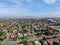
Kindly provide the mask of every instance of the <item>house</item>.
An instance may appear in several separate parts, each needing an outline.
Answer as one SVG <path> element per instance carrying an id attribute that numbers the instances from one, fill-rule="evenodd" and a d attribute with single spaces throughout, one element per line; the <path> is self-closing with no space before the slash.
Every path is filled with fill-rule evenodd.
<path id="1" fill-rule="evenodd" d="M 13 33 L 12 32 L 10 36 L 12 40 L 15 40 L 17 36 L 18 35 L 16 35 Z"/>
<path id="2" fill-rule="evenodd" d="M 42 44 L 38 41 L 34 41 L 35 45 L 40 45 Z"/>
<path id="3" fill-rule="evenodd" d="M 33 43 L 31 41 L 26 44 L 28 45 L 33 45 Z"/>
<path id="4" fill-rule="evenodd" d="M 13 30 L 13 34 L 14 32 L 16 35 L 17 31 L 18 30 Z"/>
<path id="5" fill-rule="evenodd" d="M 18 44 L 21 45 L 25 45 L 23 44 Z"/>
<path id="6" fill-rule="evenodd" d="M 29 34 L 25 33 L 24 32 L 24 36 L 27 36 Z"/>
<path id="7" fill-rule="evenodd" d="M 21 33 L 17 33 L 18 37 L 23 37 L 23 34 Z"/>
<path id="8" fill-rule="evenodd" d="M 45 40 L 43 40 L 41 41 L 43 45 L 48 45 L 47 41 Z"/>
<path id="9" fill-rule="evenodd" d="M 49 45 L 53 45 L 54 39 L 53 38 L 49 38 L 48 40 L 47 38 L 47 41 Z"/>
<path id="10" fill-rule="evenodd" d="M 28 32 L 28 35 L 31 36 L 33 34 L 30 32 Z"/>
<path id="11" fill-rule="evenodd" d="M 19 42 L 18 45 L 25 45 L 21 42 Z"/>
<path id="12" fill-rule="evenodd" d="M 60 26 L 47 26 L 48 28 L 53 29 L 56 31 L 59 31 L 60 33 Z"/>
<path id="13" fill-rule="evenodd" d="M 7 30 L 3 30 L 3 32 L 7 33 L 9 31 Z"/>
<path id="14" fill-rule="evenodd" d="M 54 40 L 55 42 L 59 42 L 59 41 L 56 37 Z"/>
<path id="15" fill-rule="evenodd" d="M 23 34 L 21 33 L 17 33 L 18 37 L 18 41 L 19 40 L 23 37 Z"/>

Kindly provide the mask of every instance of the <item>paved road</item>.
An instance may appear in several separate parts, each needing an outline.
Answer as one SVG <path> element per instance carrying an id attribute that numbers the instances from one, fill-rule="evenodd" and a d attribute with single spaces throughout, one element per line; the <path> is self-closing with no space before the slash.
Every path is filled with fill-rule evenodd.
<path id="1" fill-rule="evenodd" d="M 17 44 L 19 42 L 23 42 L 21 41 L 9 41 L 10 34 L 8 34 L 6 39 L 3 43 L 2 45 L 10 45 L 10 43 Z M 28 40 L 29 41 L 39 40 L 43 38 L 44 37 L 48 38 L 49 37 L 60 36 L 60 33 L 59 35 L 55 35 L 49 36 L 45 36 L 37 38 L 33 38 Z"/>
<path id="2" fill-rule="evenodd" d="M 7 39 L 6 37 L 5 41 L 2 42 L 2 45 L 8 45 L 9 37 L 10 39 L 10 33 L 7 34 Z"/>
<path id="3" fill-rule="evenodd" d="M 37 38 L 33 38 L 28 40 L 29 41 L 39 40 L 43 38 L 43 37 L 50 38 L 48 37 L 60 36 L 60 34 L 58 35 L 57 35 L 45 36 Z"/>

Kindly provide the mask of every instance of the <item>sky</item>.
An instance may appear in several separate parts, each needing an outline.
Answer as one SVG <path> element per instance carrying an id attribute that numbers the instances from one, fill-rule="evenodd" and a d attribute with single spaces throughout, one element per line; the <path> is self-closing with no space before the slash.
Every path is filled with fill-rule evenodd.
<path id="1" fill-rule="evenodd" d="M 3 16 L 10 17 L 19 17 L 28 16 L 41 17 L 60 17 L 60 0 L 0 0 L 0 17 L 5 17 Z"/>

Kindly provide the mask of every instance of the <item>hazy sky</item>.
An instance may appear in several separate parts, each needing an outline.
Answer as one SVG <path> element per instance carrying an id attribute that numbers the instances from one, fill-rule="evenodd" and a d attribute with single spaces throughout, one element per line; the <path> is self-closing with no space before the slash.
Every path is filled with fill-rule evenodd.
<path id="1" fill-rule="evenodd" d="M 60 17 L 60 0 L 0 0 L 0 18 L 1 16 L 5 16 L 9 17 L 7 16 L 14 17 L 19 17 L 24 16 L 28 16 L 41 17 Z"/>

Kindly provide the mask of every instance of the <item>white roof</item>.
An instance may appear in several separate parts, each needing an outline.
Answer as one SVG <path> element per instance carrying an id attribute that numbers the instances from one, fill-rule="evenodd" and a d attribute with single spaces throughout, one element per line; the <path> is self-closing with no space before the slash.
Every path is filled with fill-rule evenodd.
<path id="1" fill-rule="evenodd" d="M 21 45 L 25 45 L 23 44 L 18 44 Z"/>
<path id="2" fill-rule="evenodd" d="M 40 41 L 35 41 L 35 44 L 38 44 L 39 42 Z"/>

